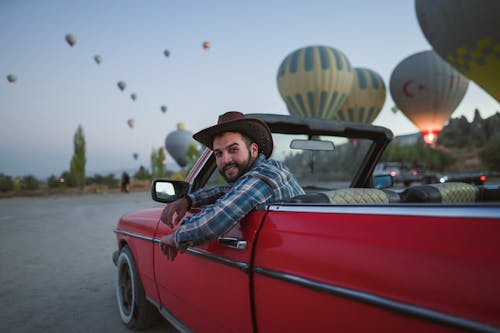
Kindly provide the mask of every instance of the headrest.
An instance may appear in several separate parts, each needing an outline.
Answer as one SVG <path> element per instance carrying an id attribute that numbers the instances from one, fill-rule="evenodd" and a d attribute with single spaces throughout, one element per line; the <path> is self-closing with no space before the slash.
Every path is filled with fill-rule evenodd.
<path id="1" fill-rule="evenodd" d="M 402 193 L 402 201 L 412 203 L 424 202 L 431 203 L 459 203 L 474 202 L 478 200 L 479 191 L 477 187 L 471 184 L 454 182 L 444 183 L 424 185 L 419 185 L 410 187 Z"/>
<path id="2" fill-rule="evenodd" d="M 384 190 L 379 189 L 367 188 L 347 188 L 326 192 L 324 193 L 328 196 L 331 203 L 340 204 L 386 204 L 391 203 L 400 202 L 399 195 L 396 193 Z"/>

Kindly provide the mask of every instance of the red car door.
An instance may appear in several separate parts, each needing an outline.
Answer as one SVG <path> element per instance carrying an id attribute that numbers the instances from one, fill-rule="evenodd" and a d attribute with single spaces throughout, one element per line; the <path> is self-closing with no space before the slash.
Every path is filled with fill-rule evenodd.
<path id="1" fill-rule="evenodd" d="M 500 326 L 500 286 L 500 225 L 497 211 L 489 214 L 485 207 L 442 207 L 436 208 L 383 206 L 377 207 L 348 206 L 326 207 L 272 206 L 263 223 L 256 246 L 253 273 L 256 321 L 258 332 L 322 332 L 327 331 L 350 332 L 447 332 L 461 329 L 479 331 L 498 331 Z"/>
<path id="2" fill-rule="evenodd" d="M 190 329 L 196 332 L 252 332 L 253 328 L 250 293 L 249 266 L 255 235 L 265 211 L 254 211 L 247 218 L 221 238 L 204 245 L 190 248 L 183 254 L 179 254 L 173 262 L 166 260 L 157 245 L 154 251 L 154 261 L 156 281 L 162 305 L 172 315 Z M 170 232 L 169 228 L 160 222 L 155 238 Z"/>

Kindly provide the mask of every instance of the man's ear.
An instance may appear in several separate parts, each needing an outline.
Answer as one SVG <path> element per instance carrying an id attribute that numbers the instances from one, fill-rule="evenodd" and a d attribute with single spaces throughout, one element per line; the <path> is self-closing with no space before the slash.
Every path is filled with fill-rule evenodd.
<path id="1" fill-rule="evenodd" d="M 254 142 L 253 142 L 250 147 L 251 152 L 251 156 L 254 158 L 258 156 L 259 150 L 259 149 L 258 145 Z"/>

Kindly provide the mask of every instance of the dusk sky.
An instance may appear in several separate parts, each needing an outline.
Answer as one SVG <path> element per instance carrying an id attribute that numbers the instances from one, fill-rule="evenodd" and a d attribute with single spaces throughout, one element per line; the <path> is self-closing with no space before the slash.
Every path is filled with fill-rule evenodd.
<path id="1" fill-rule="evenodd" d="M 421 31 L 416 18 L 414 0 L 363 1 L 359 0 L 259 1 L 87 0 L 83 1 L 59 0 L 1 0 L 0 5 L 0 172 L 12 176 L 34 175 L 42 179 L 68 170 L 73 152 L 73 136 L 79 124 L 83 127 L 86 141 L 87 176 L 137 168 L 142 164 L 149 169 L 151 151 L 163 146 L 167 134 L 176 129 L 177 123 L 184 123 L 187 130 L 195 132 L 216 122 L 219 114 L 230 111 L 288 114 L 286 106 L 278 92 L 276 78 L 279 65 L 288 54 L 299 48 L 312 45 L 330 46 L 342 51 L 354 67 L 367 67 L 382 75 L 387 88 L 387 96 L 383 109 L 374 124 L 388 127 L 397 135 L 417 132 L 417 128 L 400 112 L 394 114 L 390 109 L 395 105 L 389 93 L 389 81 L 393 69 L 406 57 L 431 48 Z M 465 116 L 470 122 L 477 107 L 484 119 L 500 111 L 498 102 L 471 81 L 467 93 L 452 117 Z M 69 32 L 78 38 L 74 47 L 69 47 L 64 38 Z M 172 157 L 167 156 L 167 168 L 178 168 Z M 17 82 L 10 85 L 6 78 L 8 74 L 16 74 Z M 128 85 L 123 92 L 116 87 L 120 79 Z M 201 44 L 205 41 L 212 43 L 210 50 L 204 51 Z M 135 118 L 135 126 L 132 130 L 126 123 L 129 118 Z M 100 66 L 93 61 L 96 54 L 103 58 Z M 160 105 L 167 105 L 167 113 L 161 112 Z M 166 48 L 171 52 L 168 58 L 163 53 Z M 138 94 L 134 102 L 130 97 L 131 93 Z M 136 161 L 133 157 L 134 153 L 140 154 Z"/>

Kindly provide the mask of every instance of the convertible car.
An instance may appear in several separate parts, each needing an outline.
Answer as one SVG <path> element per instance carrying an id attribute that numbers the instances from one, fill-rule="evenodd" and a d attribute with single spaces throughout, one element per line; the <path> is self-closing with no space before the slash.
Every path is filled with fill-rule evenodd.
<path id="1" fill-rule="evenodd" d="M 403 189 L 393 188 L 391 175 L 372 175 L 376 165 L 393 136 L 390 130 L 377 126 L 329 120 L 309 119 L 287 115 L 249 114 L 266 122 L 272 130 L 275 146 L 272 158 L 285 162 L 307 193 L 286 202 L 276 202 L 254 210 L 224 235 L 205 244 L 189 248 L 173 261 L 167 261 L 160 250 L 159 241 L 162 236 L 173 231 L 158 220 L 164 205 L 128 213 L 121 217 L 115 229 L 117 248 L 112 258 L 117 268 L 116 291 L 118 311 L 124 324 L 134 330 L 152 326 L 162 316 L 181 332 L 361 332 L 374 331 L 397 332 L 500 332 L 500 187 L 462 183 L 422 184 Z M 152 185 L 152 198 L 166 204 L 187 193 L 223 182 L 216 169 L 214 155 L 206 148 L 184 181 L 155 180 Z M 192 209 L 188 214 L 197 214 L 201 209 Z"/>

